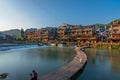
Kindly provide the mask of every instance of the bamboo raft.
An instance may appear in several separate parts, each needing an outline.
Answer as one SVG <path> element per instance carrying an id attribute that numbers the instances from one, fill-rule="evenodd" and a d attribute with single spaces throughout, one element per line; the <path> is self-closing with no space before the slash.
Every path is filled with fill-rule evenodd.
<path id="1" fill-rule="evenodd" d="M 77 54 L 72 61 L 64 66 L 57 70 L 42 76 L 43 77 L 41 77 L 37 80 L 71 80 L 71 79 L 77 72 L 81 70 L 87 61 L 87 57 L 85 53 L 80 50 L 77 50 L 76 52 Z"/>

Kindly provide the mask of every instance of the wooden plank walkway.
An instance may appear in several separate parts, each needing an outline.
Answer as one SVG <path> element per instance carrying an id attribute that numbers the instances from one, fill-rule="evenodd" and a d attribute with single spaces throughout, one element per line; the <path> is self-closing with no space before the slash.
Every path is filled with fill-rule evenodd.
<path id="1" fill-rule="evenodd" d="M 39 78 L 38 80 L 70 80 L 71 77 L 81 69 L 82 69 L 82 68 L 85 64 L 87 60 L 87 57 L 85 53 L 80 50 L 77 50 L 76 52 L 77 54 L 72 61 L 64 66 L 57 70 L 47 74 Z"/>

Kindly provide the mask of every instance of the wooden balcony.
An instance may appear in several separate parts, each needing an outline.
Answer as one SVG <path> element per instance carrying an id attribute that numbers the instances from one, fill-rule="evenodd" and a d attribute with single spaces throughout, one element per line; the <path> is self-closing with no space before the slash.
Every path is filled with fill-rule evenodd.
<path id="1" fill-rule="evenodd" d="M 77 34 L 71 34 L 72 37 L 77 36 Z"/>
<path id="2" fill-rule="evenodd" d="M 41 36 L 48 36 L 48 34 L 41 34 Z"/>
<path id="3" fill-rule="evenodd" d="M 45 39 L 50 38 L 47 36 L 43 36 L 40 38 Z"/>
<path id="4" fill-rule="evenodd" d="M 42 42 L 48 42 L 48 39 L 42 39 Z"/>
<path id="5" fill-rule="evenodd" d="M 79 30 L 71 30 L 71 32 L 77 32 Z"/>
<path id="6" fill-rule="evenodd" d="M 56 32 L 61 34 L 62 32 L 64 35 L 64 31 L 60 31 Z"/>
<path id="7" fill-rule="evenodd" d="M 116 23 L 111 25 L 113 26 L 111 27 L 116 27 L 120 26 L 120 24 Z"/>
<path id="8" fill-rule="evenodd" d="M 98 38 L 94 37 L 90 37 L 89 40 L 96 40 Z"/>
<path id="9" fill-rule="evenodd" d="M 112 40 L 120 40 L 120 37 L 112 37 Z"/>
<path id="10" fill-rule="evenodd" d="M 87 38 L 83 38 L 79 37 L 75 39 L 79 40 L 87 40 Z"/>

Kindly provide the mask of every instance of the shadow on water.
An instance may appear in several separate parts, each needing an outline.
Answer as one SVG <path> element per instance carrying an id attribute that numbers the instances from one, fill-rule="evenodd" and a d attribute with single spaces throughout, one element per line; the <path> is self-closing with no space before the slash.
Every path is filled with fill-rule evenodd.
<path id="1" fill-rule="evenodd" d="M 85 68 L 86 64 L 87 66 L 87 60 L 86 62 L 82 68 L 72 76 L 71 75 L 70 80 L 76 80 L 79 76 L 80 78 L 80 76 L 83 72 Z"/>

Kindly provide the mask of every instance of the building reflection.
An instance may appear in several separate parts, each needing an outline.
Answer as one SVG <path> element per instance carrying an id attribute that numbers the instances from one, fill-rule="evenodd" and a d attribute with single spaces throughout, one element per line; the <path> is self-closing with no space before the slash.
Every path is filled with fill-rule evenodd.
<path id="1" fill-rule="evenodd" d="M 112 50 L 110 54 L 110 58 L 111 66 L 111 70 L 116 73 L 117 72 L 119 72 L 120 74 L 120 55 L 119 50 Z"/>

